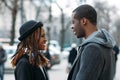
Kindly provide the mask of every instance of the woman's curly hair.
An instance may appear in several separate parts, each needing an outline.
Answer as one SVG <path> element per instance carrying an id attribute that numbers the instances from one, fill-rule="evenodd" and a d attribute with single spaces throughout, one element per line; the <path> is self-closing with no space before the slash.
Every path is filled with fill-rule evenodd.
<path id="1" fill-rule="evenodd" d="M 28 54 L 29 56 L 29 60 L 30 64 L 31 64 L 35 66 L 39 66 L 39 65 L 43 66 L 47 64 L 48 63 L 48 59 L 43 55 L 41 54 L 39 49 L 38 45 L 41 35 L 41 29 L 43 28 L 39 28 L 37 29 L 30 35 L 18 44 L 17 49 L 15 55 L 13 55 L 11 63 L 13 67 L 16 66 L 16 65 L 19 60 L 24 54 Z"/>

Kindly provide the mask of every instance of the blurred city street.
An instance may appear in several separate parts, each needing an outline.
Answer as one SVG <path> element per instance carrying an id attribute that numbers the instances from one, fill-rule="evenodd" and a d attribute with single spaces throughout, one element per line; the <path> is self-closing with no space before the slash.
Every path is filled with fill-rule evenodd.
<path id="1" fill-rule="evenodd" d="M 53 66 L 51 70 L 48 71 L 50 80 L 67 80 L 67 75 L 66 71 L 67 63 L 67 59 L 62 59 L 61 63 L 58 65 Z M 118 58 L 116 71 L 116 75 L 114 80 L 120 80 L 120 56 L 119 54 Z M 11 73 L 5 73 L 4 78 L 4 80 L 15 80 L 14 77 L 13 72 Z"/>

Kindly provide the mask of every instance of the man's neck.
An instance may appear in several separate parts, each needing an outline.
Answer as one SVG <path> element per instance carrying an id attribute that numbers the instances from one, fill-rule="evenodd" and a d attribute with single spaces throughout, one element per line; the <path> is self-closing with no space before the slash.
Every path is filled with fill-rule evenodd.
<path id="1" fill-rule="evenodd" d="M 85 38 L 86 38 L 96 31 L 98 30 L 96 26 L 89 26 L 87 30 L 86 28 L 86 34 Z"/>

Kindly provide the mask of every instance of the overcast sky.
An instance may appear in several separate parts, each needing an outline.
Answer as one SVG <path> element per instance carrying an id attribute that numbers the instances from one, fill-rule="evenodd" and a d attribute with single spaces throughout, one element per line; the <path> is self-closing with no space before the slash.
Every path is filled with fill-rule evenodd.
<path id="1" fill-rule="evenodd" d="M 58 5 L 62 8 L 64 9 L 64 13 L 68 13 L 66 14 L 71 15 L 72 10 L 78 6 L 78 3 L 77 5 L 76 0 L 57 0 Z M 107 5 L 118 7 L 116 8 L 120 9 L 120 0 L 99 0 L 101 1 L 105 1 L 109 4 Z M 55 11 L 55 13 L 52 13 L 57 16 L 59 14 L 60 12 L 60 11 L 56 5 L 54 3 L 53 11 Z M 93 5 L 93 1 L 95 0 L 86 0 L 87 2 L 85 3 Z M 70 5 L 68 7 L 70 8 L 66 8 L 66 5 Z M 118 10 L 119 12 L 120 15 L 120 10 Z M 56 14 L 57 12 L 58 14 Z M 83 4 L 84 4 L 84 3 L 83 2 Z"/>

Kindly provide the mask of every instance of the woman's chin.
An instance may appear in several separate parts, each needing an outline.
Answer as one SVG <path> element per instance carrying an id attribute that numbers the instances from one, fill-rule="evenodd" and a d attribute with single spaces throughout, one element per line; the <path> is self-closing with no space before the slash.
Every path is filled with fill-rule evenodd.
<path id="1" fill-rule="evenodd" d="M 47 46 L 43 45 L 40 47 L 40 50 L 46 50 L 47 48 Z"/>
<path id="2" fill-rule="evenodd" d="M 46 48 L 42 48 L 39 50 L 46 50 Z"/>

